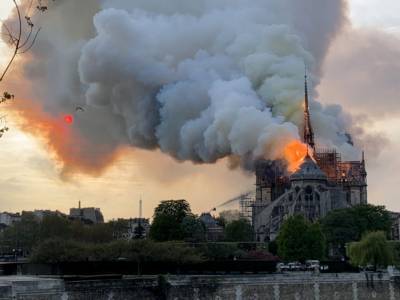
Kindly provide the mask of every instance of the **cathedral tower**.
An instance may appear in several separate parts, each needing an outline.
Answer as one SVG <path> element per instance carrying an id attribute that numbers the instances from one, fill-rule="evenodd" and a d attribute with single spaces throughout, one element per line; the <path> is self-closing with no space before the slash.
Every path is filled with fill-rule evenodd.
<path id="1" fill-rule="evenodd" d="M 309 108 L 308 86 L 307 83 L 307 73 L 305 73 L 305 93 L 304 114 L 304 119 L 303 138 L 303 142 L 311 147 L 315 153 L 315 151 L 314 132 L 311 124 L 311 120 Z"/>

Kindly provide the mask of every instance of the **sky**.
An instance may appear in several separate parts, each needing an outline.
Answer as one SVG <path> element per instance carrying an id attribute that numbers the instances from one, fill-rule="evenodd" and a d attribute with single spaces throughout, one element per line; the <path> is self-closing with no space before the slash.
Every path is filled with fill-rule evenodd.
<path id="1" fill-rule="evenodd" d="M 61 179 L 59 175 L 61 168 L 49 153 L 43 140 L 18 129 L 19 120 L 8 115 L 6 124 L 11 130 L 0 139 L 2 175 L 0 179 L 0 211 L 15 211 L 39 209 L 59 210 L 66 212 L 81 200 L 83 206 L 100 207 L 106 219 L 135 217 L 138 213 L 139 198 L 143 198 L 143 209 L 145 217 L 151 217 L 154 208 L 160 200 L 171 199 L 188 199 L 194 212 L 199 213 L 210 210 L 215 206 L 241 193 L 254 188 L 255 177 L 240 170 L 231 170 L 225 160 L 213 165 L 198 165 L 191 163 L 178 163 L 171 158 L 156 151 L 132 149 L 101 176 L 75 175 L 67 181 Z M 400 183 L 400 178 L 397 173 L 400 168 L 400 128 L 398 94 L 400 67 L 397 62 L 400 52 L 400 19 L 396 14 L 400 8 L 400 2 L 393 0 L 380 1 L 376 0 L 351 0 L 349 4 L 351 25 L 339 35 L 332 45 L 323 67 L 322 81 L 317 88 L 319 95 L 318 99 L 324 103 L 337 103 L 342 105 L 361 121 L 366 134 L 378 134 L 382 139 L 376 146 L 373 157 L 367 157 L 369 191 L 369 201 L 374 204 L 384 205 L 391 210 L 400 211 L 400 204 L 397 200 L 397 188 Z M 1 0 L 0 5 L 0 19 L 4 19 L 8 13 L 11 1 Z M 4 45 L 0 45 L 0 64 L 6 60 L 8 53 Z M 6 114 L 7 105 L 1 108 Z"/>

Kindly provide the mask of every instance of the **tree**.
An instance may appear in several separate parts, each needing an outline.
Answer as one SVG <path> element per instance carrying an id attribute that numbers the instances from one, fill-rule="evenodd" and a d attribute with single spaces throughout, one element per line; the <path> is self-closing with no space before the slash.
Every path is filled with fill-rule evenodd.
<path id="1" fill-rule="evenodd" d="M 114 261 L 122 257 L 130 261 L 135 261 L 139 263 L 152 262 L 169 262 L 181 264 L 188 263 L 195 263 L 204 261 L 198 250 L 181 243 L 165 242 L 160 243 L 149 240 L 135 240 L 125 241 L 121 240 L 108 243 L 94 244 L 71 240 L 67 240 L 56 238 L 52 238 L 40 243 L 34 250 L 30 260 L 36 263 L 82 262 L 87 260 L 94 261 Z"/>
<path id="2" fill-rule="evenodd" d="M 383 231 L 389 236 L 391 229 L 392 222 L 390 216 L 389 212 L 386 210 L 384 206 L 376 206 L 369 204 L 360 205 L 353 207 L 353 214 L 356 218 L 360 234 L 360 238 L 365 232 L 374 231 Z"/>
<path id="3" fill-rule="evenodd" d="M 205 227 L 203 223 L 199 220 L 199 218 L 194 215 L 187 215 L 183 220 L 181 224 L 181 227 L 186 241 L 196 242 L 200 242 L 205 241 Z"/>
<path id="4" fill-rule="evenodd" d="M 185 200 L 169 200 L 167 201 L 162 201 L 155 209 L 154 213 L 153 222 L 150 229 L 150 237 L 155 240 L 159 241 L 182 240 L 186 236 L 181 225 L 183 221 L 187 216 L 191 215 L 191 211 L 189 203 Z"/>
<path id="5" fill-rule="evenodd" d="M 326 237 L 328 245 L 331 249 L 334 256 L 338 255 L 343 256 L 345 255 L 345 247 L 346 243 L 360 240 L 363 234 L 370 231 L 385 231 L 389 236 L 391 225 L 391 221 L 389 213 L 384 206 L 376 206 L 368 204 L 363 205 L 358 205 L 350 208 L 335 210 L 328 213 L 326 217 L 321 220 L 322 228 L 323 232 Z"/>
<path id="6" fill-rule="evenodd" d="M 183 219 L 191 213 L 190 205 L 187 201 L 182 199 L 183 200 L 169 200 L 163 201 L 155 208 L 154 217 L 155 217 L 163 215 L 167 215 L 173 217 L 176 222 L 181 223 Z"/>
<path id="7" fill-rule="evenodd" d="M 64 217 L 62 217 L 55 215 L 45 215 L 43 219 L 40 224 L 40 240 L 44 240 L 50 238 L 55 238 L 70 239 L 71 237 L 70 221 Z"/>
<path id="8" fill-rule="evenodd" d="M 84 225 L 84 230 L 82 233 L 83 241 L 90 243 L 98 244 L 99 243 L 107 243 L 112 241 L 113 239 L 113 234 L 112 229 L 108 224 L 102 223 L 98 223 L 100 224 Z"/>
<path id="9" fill-rule="evenodd" d="M 244 256 L 245 255 L 245 251 L 239 248 L 237 243 L 205 243 L 200 245 L 200 250 L 207 260 L 232 260 L 234 257 L 239 258 Z"/>
<path id="10" fill-rule="evenodd" d="M 42 220 L 38 219 L 32 212 L 23 212 L 20 221 L 16 222 L 4 230 L 0 236 L 3 249 L 9 251 L 13 249 L 22 249 L 25 253 L 29 253 L 32 249 L 42 242 L 51 239 L 55 239 L 67 241 L 72 241 L 95 244 L 106 243 L 110 242 L 114 239 L 120 238 L 119 236 L 113 237 L 115 223 L 109 224 L 110 223 L 85 225 L 81 221 L 77 220 L 72 221 L 63 216 L 51 215 L 45 215 Z M 122 222 L 119 226 L 123 224 Z"/>
<path id="11" fill-rule="evenodd" d="M 306 237 L 306 244 L 308 251 L 308 258 L 313 259 L 321 259 L 325 256 L 326 244 L 326 240 L 319 223 L 314 223 L 309 226 Z"/>
<path id="12" fill-rule="evenodd" d="M 32 7 L 36 7 L 36 10 L 40 12 L 45 12 L 48 7 L 42 0 L 37 0 L 36 6 L 32 0 L 26 15 L 22 15 L 20 6 L 16 0 L 10 0 L 13 2 L 16 12 L 16 30 L 13 31 L 11 26 L 5 22 L 2 23 L 2 32 L 4 39 L 12 49 L 12 53 L 3 70 L 0 69 L 0 83 L 3 81 L 15 59 L 19 55 L 28 52 L 33 47 L 41 28 L 36 29 L 31 17 L 29 14 Z M 1 103 L 15 99 L 13 94 L 5 90 L 1 96 L 0 94 L 0 103 Z M 0 124 L 0 138 L 8 130 L 8 126 Z M 5 120 L 5 116 L 0 116 L 0 123 Z"/>
<path id="13" fill-rule="evenodd" d="M 358 242 L 353 242 L 349 244 L 347 253 L 350 258 L 351 263 L 356 266 L 361 266 L 365 267 L 368 265 L 373 265 L 375 269 L 378 267 L 386 267 L 391 264 L 393 264 L 393 249 L 389 244 L 386 237 L 386 232 L 382 231 L 377 231 L 368 233 Z"/>
<path id="14" fill-rule="evenodd" d="M 3 245 L 8 245 L 8 249 L 22 249 L 25 253 L 29 253 L 32 249 L 38 242 L 40 237 L 40 226 L 39 222 L 33 213 L 23 212 L 21 216 L 21 220 L 15 223 L 11 226 L 5 229 L 1 236 Z"/>
<path id="15" fill-rule="evenodd" d="M 219 218 L 224 220 L 224 223 L 227 223 L 241 219 L 240 218 L 240 212 L 237 210 L 224 210 L 219 213 Z"/>
<path id="16" fill-rule="evenodd" d="M 248 242 L 253 241 L 254 233 L 253 235 L 253 230 L 251 224 L 245 219 L 241 219 L 230 222 L 226 225 L 224 231 L 226 240 L 232 242 Z"/>
<path id="17" fill-rule="evenodd" d="M 88 260 L 88 246 L 81 243 L 75 241 L 62 239 L 58 238 L 52 238 L 42 242 L 34 249 L 31 257 L 30 258 L 31 261 L 37 263 L 49 263 L 72 262 L 82 262 Z"/>
<path id="18" fill-rule="evenodd" d="M 303 216 L 299 215 L 294 216 L 290 217 L 283 223 L 278 235 L 277 239 L 278 249 L 278 255 L 285 260 L 290 261 L 305 260 L 307 256 L 307 250 L 305 242 L 307 238 L 306 233 L 308 229 L 309 225 Z"/>
<path id="19" fill-rule="evenodd" d="M 17 29 L 13 32 L 12 27 L 5 23 L 2 24 L 3 28 L 3 32 L 5 36 L 8 40 L 9 45 L 14 49 L 4 69 L 0 74 L 0 83 L 4 79 L 12 64 L 17 56 L 18 55 L 25 53 L 30 50 L 33 46 L 41 29 L 42 28 L 35 28 L 32 18 L 29 14 L 34 3 L 32 1 L 26 15 L 22 15 L 20 7 L 16 0 L 12 0 L 16 11 L 16 17 Z M 45 12 L 49 7 L 43 3 L 44 1 L 38 0 L 36 5 L 36 10 L 40 12 Z M 1 100 L 5 101 L 10 99 L 5 92 L 3 99 Z M 13 97 L 13 95 L 8 94 L 8 95 Z"/>
<path id="20" fill-rule="evenodd" d="M 217 225 L 218 225 L 224 228 L 225 227 L 227 223 L 225 219 L 223 217 L 219 216 L 215 218 L 215 219 L 217 223 Z"/>
<path id="21" fill-rule="evenodd" d="M 303 261 L 307 259 L 320 259 L 323 257 L 325 246 L 325 239 L 323 235 L 319 224 L 317 223 L 312 224 L 301 215 L 296 215 L 288 218 L 282 225 L 277 238 L 278 250 L 278 255 L 283 259 L 289 261 Z"/>

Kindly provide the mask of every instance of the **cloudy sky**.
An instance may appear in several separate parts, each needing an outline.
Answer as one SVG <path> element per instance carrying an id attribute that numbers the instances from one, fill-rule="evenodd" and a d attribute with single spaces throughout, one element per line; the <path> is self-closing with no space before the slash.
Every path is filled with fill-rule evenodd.
<path id="1" fill-rule="evenodd" d="M 9 116 L 6 124 L 12 129 L 0 140 L 2 175 L 0 179 L 0 211 L 15 211 L 37 209 L 57 209 L 66 212 L 80 200 L 84 206 L 99 206 L 107 219 L 136 216 L 139 197 L 143 198 L 145 215 L 150 217 L 155 206 L 161 199 L 188 199 L 196 213 L 209 210 L 214 206 L 253 187 L 255 179 L 252 175 L 239 170 L 229 170 L 226 160 L 214 165 L 195 165 L 191 163 L 178 163 L 168 156 L 155 152 L 140 150 L 132 150 L 128 153 L 102 175 L 98 177 L 91 177 L 84 175 L 76 175 L 67 182 L 59 178 L 60 167 L 49 154 L 43 141 L 18 129 L 18 121 Z M 400 183 L 400 178 L 397 173 L 400 168 L 400 131 L 398 89 L 400 85 L 400 19 L 396 14 L 400 9 L 400 3 L 396 0 L 351 0 L 349 4 L 351 24 L 338 36 L 331 48 L 324 64 L 322 81 L 318 87 L 319 100 L 324 103 L 337 103 L 342 105 L 356 117 L 362 125 L 367 135 L 379 135 L 380 139 L 370 140 L 374 147 L 368 160 L 369 199 L 370 203 L 386 205 L 391 210 L 400 211 L 400 204 L 397 200 L 397 187 Z M 0 19 L 6 18 L 9 10 L 9 1 L 0 1 Z M 9 55 L 3 44 L 0 48 L 0 64 Z"/>

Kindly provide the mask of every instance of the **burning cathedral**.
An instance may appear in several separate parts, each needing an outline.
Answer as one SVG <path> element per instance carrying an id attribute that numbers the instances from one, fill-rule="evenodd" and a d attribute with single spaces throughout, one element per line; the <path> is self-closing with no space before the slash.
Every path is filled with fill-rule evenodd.
<path id="1" fill-rule="evenodd" d="M 315 143 L 309 108 L 309 101 L 306 75 L 305 80 L 305 95 L 303 141 L 307 146 L 307 154 L 296 171 L 289 175 L 281 163 L 263 160 L 258 162 L 256 168 L 256 198 L 252 208 L 252 221 L 257 241 L 266 241 L 275 239 L 282 223 L 289 216 L 296 214 L 301 214 L 312 222 L 324 217 L 330 210 L 349 207 L 354 205 L 367 203 L 367 176 L 363 153 L 361 161 L 342 161 L 341 156 L 335 149 L 318 149 Z"/>

